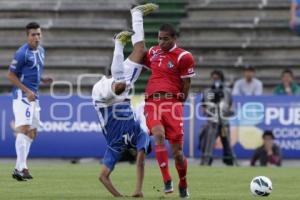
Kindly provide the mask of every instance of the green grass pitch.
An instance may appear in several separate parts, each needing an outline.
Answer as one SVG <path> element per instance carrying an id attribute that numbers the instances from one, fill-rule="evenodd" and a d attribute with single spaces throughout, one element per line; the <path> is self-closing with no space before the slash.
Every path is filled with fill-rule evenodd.
<path id="1" fill-rule="evenodd" d="M 272 200 L 296 200 L 300 199 L 300 174 L 298 168 L 261 168 L 239 167 L 201 167 L 194 164 L 189 166 L 188 175 L 189 187 L 191 199 L 210 200 L 251 200 L 260 198 Z M 25 182 L 17 182 L 11 178 L 11 174 L 14 164 L 13 160 L 0 163 L 0 200 L 7 200 L 88 200 L 114 199 L 104 188 L 97 179 L 100 165 L 94 162 L 90 163 L 73 165 L 66 162 L 53 162 L 50 160 L 44 162 L 30 161 L 31 172 L 34 176 L 34 180 Z M 151 161 L 146 163 L 146 172 L 144 184 L 144 199 L 177 199 L 178 191 L 176 187 L 173 194 L 165 195 L 162 192 L 162 182 L 159 170 L 155 162 Z M 124 194 L 130 195 L 133 192 L 135 184 L 135 166 L 124 163 L 118 164 L 112 176 L 112 179 L 118 189 Z M 273 193 L 268 197 L 253 197 L 249 190 L 249 184 L 252 178 L 258 175 L 264 175 L 272 179 L 273 185 Z M 173 165 L 171 165 L 171 172 L 176 186 L 178 180 L 176 172 Z M 125 200 L 131 198 L 121 198 Z"/>

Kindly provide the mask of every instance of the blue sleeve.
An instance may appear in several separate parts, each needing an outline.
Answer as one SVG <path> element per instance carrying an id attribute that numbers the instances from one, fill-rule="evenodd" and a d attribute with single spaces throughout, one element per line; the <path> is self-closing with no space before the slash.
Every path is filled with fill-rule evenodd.
<path id="1" fill-rule="evenodd" d="M 121 157 L 122 152 L 113 151 L 112 149 L 108 148 L 107 149 L 105 153 L 103 158 L 102 163 L 103 164 L 107 167 L 108 167 L 112 172 L 117 162 Z"/>
<path id="2" fill-rule="evenodd" d="M 14 58 L 11 63 L 9 67 L 9 70 L 12 72 L 16 73 L 20 72 L 25 63 L 25 56 L 24 52 L 20 51 L 17 51 L 14 56 Z"/>

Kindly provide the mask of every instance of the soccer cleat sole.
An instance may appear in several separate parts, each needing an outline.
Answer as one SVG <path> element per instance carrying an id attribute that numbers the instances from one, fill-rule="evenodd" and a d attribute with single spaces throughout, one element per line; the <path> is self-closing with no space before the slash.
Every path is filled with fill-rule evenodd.
<path id="1" fill-rule="evenodd" d="M 131 41 L 131 36 L 135 33 L 132 31 L 123 31 L 119 33 L 114 36 L 114 39 L 118 41 L 123 45 L 125 45 L 129 42 Z"/>
<path id="2" fill-rule="evenodd" d="M 132 11 L 136 10 L 140 10 L 143 14 L 145 16 L 146 16 L 154 12 L 159 9 L 159 6 L 155 4 L 151 3 L 147 3 L 147 4 L 137 6 L 132 9 Z"/>
<path id="3" fill-rule="evenodd" d="M 173 193 L 175 191 L 172 189 L 168 190 L 164 190 L 164 193 L 167 194 Z"/>
<path id="4" fill-rule="evenodd" d="M 13 174 L 12 173 L 12 178 L 17 180 L 18 181 L 27 181 L 27 180 L 19 175 Z"/>

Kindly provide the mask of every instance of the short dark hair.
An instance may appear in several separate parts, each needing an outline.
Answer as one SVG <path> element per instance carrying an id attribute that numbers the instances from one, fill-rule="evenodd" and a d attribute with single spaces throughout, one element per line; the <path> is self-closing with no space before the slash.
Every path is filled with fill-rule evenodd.
<path id="1" fill-rule="evenodd" d="M 30 29 L 36 29 L 40 28 L 40 25 L 36 22 L 31 22 L 26 25 L 26 31 L 28 35 Z"/>
<path id="2" fill-rule="evenodd" d="M 272 131 L 270 130 L 265 130 L 263 134 L 262 138 L 265 139 L 265 137 L 270 136 L 273 140 L 275 138 Z"/>
<path id="3" fill-rule="evenodd" d="M 223 72 L 220 70 L 216 70 L 212 71 L 210 75 L 211 75 L 211 78 L 214 74 L 215 75 L 219 76 L 222 82 L 226 81 L 225 80 L 225 77 Z"/>
<path id="4" fill-rule="evenodd" d="M 292 70 L 288 69 L 284 69 L 281 74 L 282 77 L 284 74 L 290 74 L 293 78 L 293 74 Z"/>
<path id="5" fill-rule="evenodd" d="M 255 72 L 255 68 L 251 65 L 245 65 L 244 67 L 244 71 L 251 71 Z"/>
<path id="6" fill-rule="evenodd" d="M 173 37 L 179 36 L 178 35 L 178 34 L 176 30 L 173 25 L 166 23 L 161 25 L 159 30 L 162 31 L 167 32 Z"/>

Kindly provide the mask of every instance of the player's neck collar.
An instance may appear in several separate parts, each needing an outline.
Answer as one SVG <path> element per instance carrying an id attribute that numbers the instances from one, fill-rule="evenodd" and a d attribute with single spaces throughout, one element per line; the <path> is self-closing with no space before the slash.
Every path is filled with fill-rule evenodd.
<path id="1" fill-rule="evenodd" d="M 171 52 L 178 47 L 177 46 L 175 43 L 174 46 L 168 51 Z"/>
<path id="2" fill-rule="evenodd" d="M 37 49 L 33 49 L 30 45 L 31 44 L 27 43 L 28 46 L 30 51 L 33 53 L 37 53 L 40 46 L 39 44 L 36 48 Z"/>

